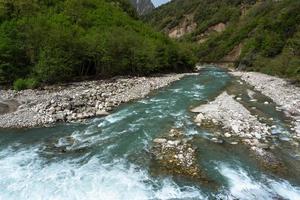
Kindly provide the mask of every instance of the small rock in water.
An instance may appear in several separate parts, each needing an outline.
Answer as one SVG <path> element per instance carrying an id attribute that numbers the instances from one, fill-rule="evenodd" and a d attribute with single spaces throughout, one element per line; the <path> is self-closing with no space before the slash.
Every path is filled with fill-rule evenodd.
<path id="1" fill-rule="evenodd" d="M 290 141 L 290 138 L 286 137 L 280 137 L 280 140 L 283 141 Z"/>
<path id="2" fill-rule="evenodd" d="M 228 138 L 232 136 L 230 133 L 227 132 L 223 135 L 227 138 Z"/>
<path id="3" fill-rule="evenodd" d="M 241 97 L 237 97 L 236 100 L 241 101 L 243 99 Z"/>
<path id="4" fill-rule="evenodd" d="M 272 129 L 276 129 L 278 127 L 276 125 L 272 125 L 271 127 Z"/>
<path id="5" fill-rule="evenodd" d="M 220 139 L 216 138 L 212 138 L 211 141 L 215 143 L 222 144 L 224 143 L 224 141 Z"/>
<path id="6" fill-rule="evenodd" d="M 237 142 L 232 142 L 229 144 L 236 145 L 239 143 Z"/>
<path id="7" fill-rule="evenodd" d="M 265 101 L 264 104 L 267 105 L 270 103 L 267 101 Z"/>

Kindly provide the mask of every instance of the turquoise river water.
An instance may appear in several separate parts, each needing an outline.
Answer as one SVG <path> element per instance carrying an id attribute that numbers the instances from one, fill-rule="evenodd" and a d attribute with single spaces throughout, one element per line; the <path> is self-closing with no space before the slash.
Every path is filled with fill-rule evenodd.
<path id="1" fill-rule="evenodd" d="M 23 130 L 0 130 L 0 200 L 93 200 L 129 200 L 160 199 L 259 199 L 283 199 L 300 200 L 300 191 L 299 156 L 297 150 L 290 150 L 285 144 L 289 136 L 289 130 L 288 121 L 281 112 L 275 110 L 275 104 L 264 105 L 265 97 L 261 95 L 257 97 L 259 102 L 250 102 L 234 78 L 230 76 L 227 72 L 217 68 L 209 68 L 203 70 L 197 75 L 188 76 L 166 88 L 154 92 L 146 98 L 123 105 L 107 117 L 93 119 L 84 124 L 59 124 L 50 128 L 39 128 Z M 208 102 L 221 93 L 225 89 L 236 92 L 245 97 L 243 104 L 247 107 L 257 106 L 262 120 L 274 117 L 273 123 L 278 126 L 275 131 L 280 132 L 282 140 L 274 141 L 276 143 L 282 143 L 278 156 L 284 157 L 293 174 L 285 177 L 278 176 L 260 168 L 257 163 L 250 158 L 246 149 L 239 145 L 219 144 L 212 143 L 210 139 L 213 134 L 196 126 L 193 120 L 195 116 L 189 109 Z M 153 139 L 167 132 L 172 128 L 180 128 L 188 137 L 192 138 L 199 151 L 199 163 L 211 179 L 215 180 L 219 186 L 215 190 L 203 185 L 178 179 L 167 175 L 155 176 L 151 174 L 149 150 Z"/>

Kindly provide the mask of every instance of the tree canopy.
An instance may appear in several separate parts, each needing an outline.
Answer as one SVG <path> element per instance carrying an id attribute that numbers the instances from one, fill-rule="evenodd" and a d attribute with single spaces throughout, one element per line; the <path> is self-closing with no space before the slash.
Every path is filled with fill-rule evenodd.
<path id="1" fill-rule="evenodd" d="M 31 0 L 3 0 L 0 4 L 0 83 L 21 85 L 25 87 L 34 87 L 39 84 L 49 84 L 93 76 L 102 77 L 127 74 L 144 75 L 157 72 L 176 71 L 181 71 L 193 68 L 195 63 L 190 48 L 170 40 L 162 34 L 155 31 L 150 27 L 137 19 L 135 11 L 129 5 L 126 0 Z"/>

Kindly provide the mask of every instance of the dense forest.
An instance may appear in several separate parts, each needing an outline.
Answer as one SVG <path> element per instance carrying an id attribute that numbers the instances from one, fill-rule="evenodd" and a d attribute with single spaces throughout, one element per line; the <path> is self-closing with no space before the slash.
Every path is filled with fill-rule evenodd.
<path id="1" fill-rule="evenodd" d="M 126 0 L 5 0 L 0 2 L 0 84 L 11 85 L 16 89 L 34 88 L 42 84 L 50 84 L 68 81 L 81 80 L 85 78 L 106 77 L 125 74 L 144 75 L 159 72 L 191 70 L 195 64 L 192 51 L 186 44 L 174 42 L 163 34 L 155 31 L 149 26 L 138 20 L 136 12 Z"/>
<path id="2" fill-rule="evenodd" d="M 202 0 L 175 0 L 160 7 L 144 17 L 144 21 L 151 25 L 146 24 L 140 20 L 135 10 L 127 0 L 2 0 L 0 4 L 0 85 L 13 85 L 15 89 L 34 88 L 44 84 L 81 80 L 89 78 L 99 78 L 117 75 L 147 75 L 158 72 L 183 71 L 192 69 L 197 61 L 217 61 L 221 60 L 239 45 L 242 51 L 234 65 L 241 69 L 259 71 L 270 74 L 300 80 L 300 1 L 292 0 L 273 1 L 239 0 L 222 0 L 218 1 Z M 196 24 L 192 31 L 175 40 L 170 39 L 159 30 L 166 33 L 185 23 L 185 27 L 192 23 Z M 213 26 L 222 22 L 226 28 L 221 32 L 208 31 Z"/>
<path id="3" fill-rule="evenodd" d="M 195 28 L 178 39 L 182 41 L 188 41 L 197 44 L 197 56 L 200 61 L 220 61 L 236 48 L 241 46 L 241 52 L 234 65 L 240 69 L 247 70 L 252 70 L 294 79 L 300 81 L 300 1 L 296 0 L 283 0 L 279 1 L 271 0 L 260 1 L 256 0 L 221 0 L 217 1 L 205 0 L 173 0 L 173 1 L 157 9 L 149 15 L 145 16 L 145 20 L 153 26 L 167 33 L 179 26 L 196 24 Z M 209 28 L 221 23 L 226 26 L 225 30 L 219 31 L 211 31 Z M 187 21 L 188 16 L 191 20 Z"/>

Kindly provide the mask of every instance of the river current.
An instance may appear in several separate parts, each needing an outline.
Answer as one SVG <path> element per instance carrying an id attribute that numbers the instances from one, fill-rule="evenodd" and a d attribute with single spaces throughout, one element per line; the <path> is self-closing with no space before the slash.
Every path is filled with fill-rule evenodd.
<path id="1" fill-rule="evenodd" d="M 193 120 L 195 116 L 190 109 L 201 104 L 207 103 L 231 85 L 234 79 L 225 71 L 218 68 L 209 68 L 203 70 L 197 75 L 188 76 L 166 88 L 153 92 L 149 97 L 123 105 L 106 117 L 93 119 L 83 124 L 58 124 L 50 128 L 39 128 L 23 130 L 1 130 L 0 145 L 0 200 L 81 200 L 85 199 L 110 200 L 177 199 L 239 199 L 243 200 L 262 199 L 283 199 L 300 200 L 300 181 L 298 176 L 284 178 L 260 169 L 248 156 L 243 147 L 217 144 L 212 144 L 209 139 L 213 134 L 196 126 Z M 153 139 L 166 133 L 172 128 L 177 128 L 183 131 L 188 138 L 193 138 L 199 152 L 199 163 L 209 176 L 219 184 L 218 189 L 212 189 L 199 184 L 175 178 L 167 175 L 155 176 L 151 173 L 149 149 L 152 144 Z M 266 117 L 272 116 L 280 129 L 288 135 L 288 130 L 285 126 L 285 118 L 278 112 L 272 109 L 272 105 L 266 105 L 262 103 L 258 106 Z M 299 156 L 286 150 L 289 163 L 299 162 Z M 245 102 L 245 106 L 251 106 L 249 102 Z M 297 172 L 297 169 L 290 168 L 289 170 Z"/>

